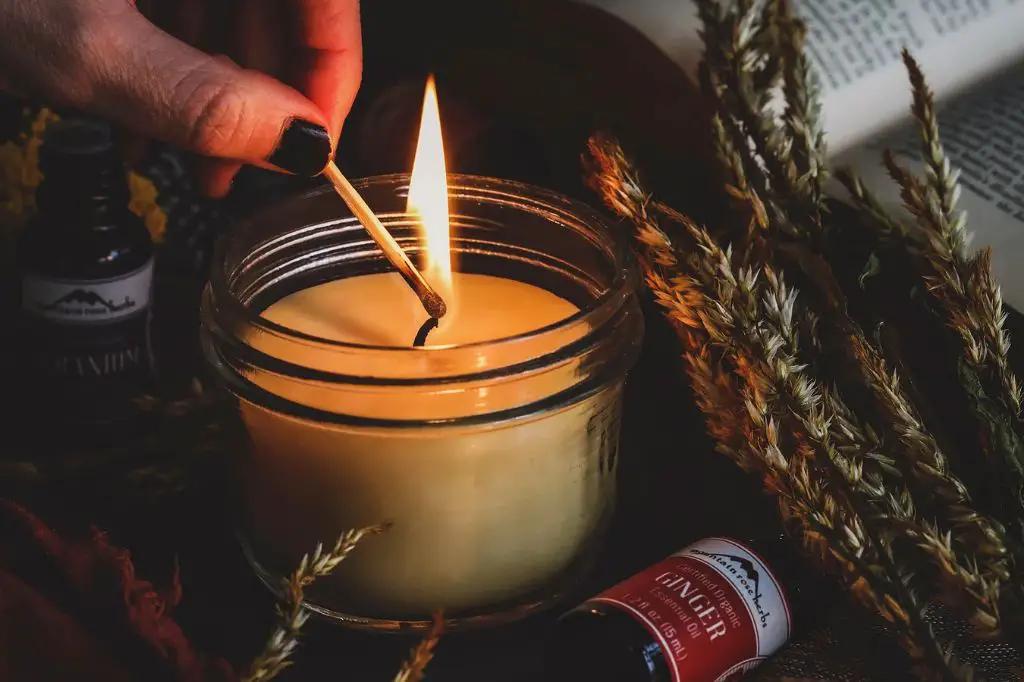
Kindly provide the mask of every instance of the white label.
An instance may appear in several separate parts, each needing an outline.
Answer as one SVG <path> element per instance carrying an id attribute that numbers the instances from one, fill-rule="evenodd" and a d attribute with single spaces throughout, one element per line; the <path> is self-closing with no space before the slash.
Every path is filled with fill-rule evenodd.
<path id="1" fill-rule="evenodd" d="M 119 320 L 144 312 L 148 309 L 153 276 L 153 259 L 135 271 L 119 277 L 106 280 L 76 280 L 56 279 L 27 273 L 22 280 L 22 306 L 24 310 L 46 320 L 66 324 L 101 324 Z"/>
<path id="2" fill-rule="evenodd" d="M 790 638 L 791 616 L 787 600 L 777 579 L 763 561 L 740 544 L 725 538 L 707 538 L 699 541 L 673 556 L 690 558 L 703 562 L 729 581 L 739 594 L 754 624 L 758 657 L 767 657 L 779 649 Z"/>

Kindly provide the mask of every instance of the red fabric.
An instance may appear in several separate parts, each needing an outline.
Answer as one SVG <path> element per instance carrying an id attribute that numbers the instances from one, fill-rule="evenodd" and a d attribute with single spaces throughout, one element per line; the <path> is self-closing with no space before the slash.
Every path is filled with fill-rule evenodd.
<path id="1" fill-rule="evenodd" d="M 105 534 L 95 529 L 83 539 L 63 538 L 20 505 L 0 500 L 0 679 L 12 682 L 102 680 L 110 682 L 125 680 L 167 680 L 173 682 L 233 682 L 237 677 L 224 661 L 207 661 L 195 651 L 170 615 L 182 596 L 176 570 L 170 585 L 162 589 L 136 575 L 129 551 L 111 544 Z"/>

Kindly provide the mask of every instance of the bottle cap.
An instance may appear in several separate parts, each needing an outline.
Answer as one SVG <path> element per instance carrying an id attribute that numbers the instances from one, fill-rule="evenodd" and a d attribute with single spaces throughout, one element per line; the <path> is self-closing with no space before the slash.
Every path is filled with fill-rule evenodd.
<path id="1" fill-rule="evenodd" d="M 55 122 L 48 127 L 45 136 L 45 144 L 52 150 L 65 154 L 85 155 L 90 154 L 105 153 L 111 150 L 113 146 L 112 134 L 109 124 L 95 120 L 76 118 L 66 118 Z"/>
<path id="2" fill-rule="evenodd" d="M 82 118 L 64 118 L 47 126 L 40 152 L 40 169 L 44 175 L 52 171 L 79 173 L 102 172 L 111 169 L 112 161 L 116 159 L 112 131 L 110 125 L 102 121 Z"/>

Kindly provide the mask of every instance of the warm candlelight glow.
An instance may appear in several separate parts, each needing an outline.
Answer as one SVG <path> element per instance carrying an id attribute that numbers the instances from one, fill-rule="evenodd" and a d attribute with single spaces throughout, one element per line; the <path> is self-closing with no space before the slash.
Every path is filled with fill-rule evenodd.
<path id="1" fill-rule="evenodd" d="M 426 250 L 424 275 L 443 297 L 448 298 L 452 292 L 452 270 L 450 248 L 450 235 L 448 193 L 444 153 L 439 111 L 433 75 L 427 81 L 416 152 L 412 171 L 407 205 L 408 211 L 419 217 Z"/>

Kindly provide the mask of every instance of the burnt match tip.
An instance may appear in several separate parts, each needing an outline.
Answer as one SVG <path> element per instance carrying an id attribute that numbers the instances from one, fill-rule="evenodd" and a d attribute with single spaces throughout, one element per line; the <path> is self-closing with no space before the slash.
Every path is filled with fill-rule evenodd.
<path id="1" fill-rule="evenodd" d="M 429 291 L 422 299 L 422 303 L 427 313 L 433 318 L 439 319 L 445 316 L 447 309 L 445 302 L 440 295 Z"/>

